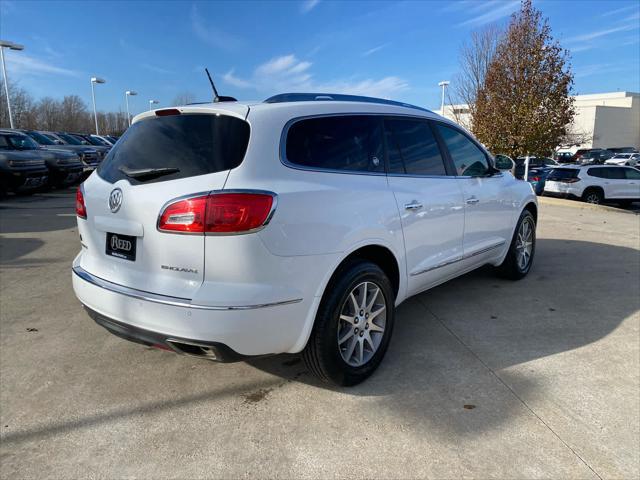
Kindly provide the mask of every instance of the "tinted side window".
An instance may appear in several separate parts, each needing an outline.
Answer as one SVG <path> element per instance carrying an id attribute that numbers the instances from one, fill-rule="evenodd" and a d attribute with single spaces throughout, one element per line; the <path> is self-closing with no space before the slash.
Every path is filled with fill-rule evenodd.
<path id="1" fill-rule="evenodd" d="M 464 176 L 478 176 L 485 175 L 489 170 L 489 163 L 483 151 L 467 137 L 463 134 L 451 128 L 441 125 L 437 125 L 438 130 L 442 136 L 451 156 L 455 166 L 457 175 Z"/>
<path id="2" fill-rule="evenodd" d="M 609 178 L 605 170 L 609 170 L 608 169 L 602 168 L 591 168 L 586 171 L 589 176 L 601 178 Z"/>
<path id="3" fill-rule="evenodd" d="M 370 172 L 384 172 L 384 165 L 382 159 L 382 142 L 381 123 L 378 117 L 362 115 L 336 116 L 313 118 L 298 121 L 289 128 L 286 141 L 286 158 L 290 163 L 306 167 L 335 170 Z"/>
<path id="4" fill-rule="evenodd" d="M 624 171 L 625 174 L 627 179 L 634 180 L 640 180 L 640 171 L 632 168 L 625 168 Z"/>
<path id="5" fill-rule="evenodd" d="M 389 173 L 403 173 L 417 175 L 447 175 L 437 141 L 427 121 L 421 120 L 397 119 L 386 119 L 385 124 L 385 130 L 389 159 Z"/>
<path id="6" fill-rule="evenodd" d="M 625 179 L 625 173 L 623 168 L 619 167 L 612 167 L 604 169 L 607 170 L 607 178 L 614 179 Z"/>

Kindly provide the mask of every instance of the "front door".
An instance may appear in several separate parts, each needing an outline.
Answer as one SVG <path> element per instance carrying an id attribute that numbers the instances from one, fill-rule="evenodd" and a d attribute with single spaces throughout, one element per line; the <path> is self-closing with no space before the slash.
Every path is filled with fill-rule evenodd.
<path id="1" fill-rule="evenodd" d="M 510 243 L 514 221 L 514 210 L 505 185 L 510 179 L 502 173 L 490 175 L 491 167 L 486 153 L 469 137 L 460 130 L 437 123 L 437 129 L 446 147 L 456 172 L 458 181 L 464 196 L 465 218 L 465 227 L 463 243 L 464 267 L 467 268 L 489 262 L 499 256 Z"/>

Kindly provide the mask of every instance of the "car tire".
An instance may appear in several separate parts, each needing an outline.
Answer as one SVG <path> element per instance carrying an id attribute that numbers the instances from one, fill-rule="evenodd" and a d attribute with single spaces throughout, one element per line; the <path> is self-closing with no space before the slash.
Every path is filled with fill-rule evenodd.
<path id="1" fill-rule="evenodd" d="M 497 272 L 501 277 L 513 280 L 519 280 L 525 277 L 529 273 L 535 255 L 536 239 L 536 224 L 535 219 L 530 211 L 524 210 L 521 214 L 519 219 L 507 254 L 503 262 L 497 268 Z"/>
<path id="2" fill-rule="evenodd" d="M 604 199 L 604 196 L 601 190 L 593 188 L 588 188 L 583 192 L 582 199 L 584 202 L 598 205 L 602 203 Z"/>
<path id="3" fill-rule="evenodd" d="M 350 386 L 358 384 L 370 376 L 376 369 L 384 357 L 392 334 L 395 315 L 394 303 L 395 299 L 391 282 L 379 266 L 369 261 L 356 258 L 347 262 L 334 275 L 326 290 L 319 307 L 312 332 L 302 355 L 304 362 L 309 370 L 323 381 L 340 386 Z"/>

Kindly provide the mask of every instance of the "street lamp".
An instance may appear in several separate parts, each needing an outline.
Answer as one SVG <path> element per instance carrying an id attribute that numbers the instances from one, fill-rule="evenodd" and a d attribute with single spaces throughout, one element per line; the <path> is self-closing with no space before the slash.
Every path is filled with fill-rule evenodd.
<path id="1" fill-rule="evenodd" d="M 4 82 L 5 90 L 7 101 L 8 114 L 9 114 L 10 127 L 13 129 L 14 127 L 11 108 L 10 103 L 9 91 L 8 86 L 8 81 L 5 64 L 4 55 L 4 48 L 8 48 L 11 50 L 20 51 L 24 49 L 23 45 L 13 43 L 8 41 L 0 40 L 0 55 L 2 66 Z"/>
<path id="2" fill-rule="evenodd" d="M 96 77 L 92 77 L 91 80 L 92 98 L 94 114 L 96 133 L 96 135 L 100 135 L 99 134 L 97 115 L 95 97 L 94 84 L 103 84 L 107 82 L 103 79 Z"/>
<path id="3" fill-rule="evenodd" d="M 441 115 L 444 116 L 445 93 L 446 86 L 447 87 L 450 83 L 450 81 L 442 81 L 438 83 L 438 86 L 442 87 L 442 91 L 441 108 Z"/>
<path id="4" fill-rule="evenodd" d="M 155 100 L 149 100 L 149 111 L 151 111 L 153 107 L 152 106 L 152 105 L 157 104 L 159 104 L 159 101 Z"/>
<path id="5" fill-rule="evenodd" d="M 126 105 L 128 121 L 128 125 L 131 126 L 131 120 L 129 110 L 129 104 L 128 97 L 137 95 L 137 92 L 133 91 L 126 91 L 125 94 Z"/>

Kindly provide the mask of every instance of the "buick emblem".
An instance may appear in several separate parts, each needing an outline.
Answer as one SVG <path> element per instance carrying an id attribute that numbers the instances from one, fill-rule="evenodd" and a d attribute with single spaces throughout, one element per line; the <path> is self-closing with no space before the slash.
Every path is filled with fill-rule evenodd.
<path id="1" fill-rule="evenodd" d="M 119 188 L 115 188 L 110 194 L 108 202 L 110 209 L 112 213 L 116 213 L 119 209 L 121 207 L 123 196 L 122 190 Z"/>

